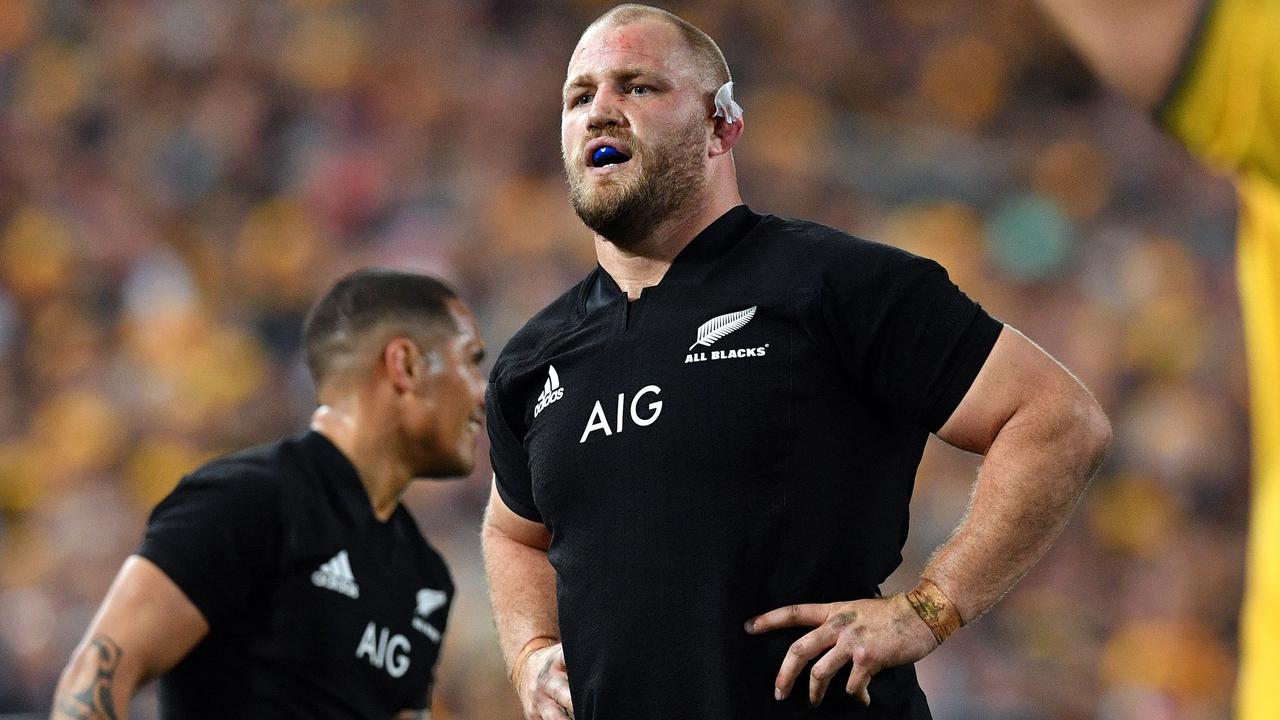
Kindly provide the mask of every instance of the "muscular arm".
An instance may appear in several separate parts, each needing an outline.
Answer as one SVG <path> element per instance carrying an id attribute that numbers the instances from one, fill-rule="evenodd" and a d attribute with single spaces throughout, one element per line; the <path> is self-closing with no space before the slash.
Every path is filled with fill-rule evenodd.
<path id="1" fill-rule="evenodd" d="M 115 720 L 127 717 L 128 703 L 140 685 L 172 668 L 207 634 L 209 627 L 203 616 L 167 575 L 145 558 L 132 555 L 123 565 L 98 612 L 63 672 L 55 693 L 51 717 L 55 720 Z"/>
<path id="2" fill-rule="evenodd" d="M 511 511 L 498 494 L 495 486 L 492 490 L 482 527 L 482 549 L 500 646 L 509 671 L 521 650 L 530 640 L 539 637 L 559 638 L 555 599 L 555 574 L 546 556 L 551 536 L 545 526 L 528 520 Z"/>
<path id="3" fill-rule="evenodd" d="M 1207 0 L 1036 0 L 1040 6 L 1100 78 L 1119 89 L 1142 108 L 1151 109 L 1161 100 L 1176 71 L 1202 4 Z"/>
<path id="4" fill-rule="evenodd" d="M 1055 540 L 1103 457 L 1111 436 L 1109 422 L 1091 395 L 1065 369 L 1018 331 L 1006 326 L 979 375 L 938 436 L 953 446 L 985 455 L 965 517 L 951 538 L 940 548 L 923 572 L 954 602 L 965 623 L 985 612 L 1033 566 Z"/>
<path id="5" fill-rule="evenodd" d="M 854 664 L 845 691 L 871 704 L 868 687 L 871 677 L 882 669 L 914 662 L 929 654 L 961 620 L 970 622 L 988 609 L 1024 575 L 1052 544 L 1101 460 L 1110 439 L 1110 426 L 1093 397 L 1059 364 L 1017 331 L 1006 326 L 964 398 L 937 435 L 951 445 L 986 455 L 964 520 L 927 566 L 921 584 L 910 593 L 889 598 L 787 606 L 748 620 L 746 630 L 754 634 L 792 626 L 815 628 L 790 646 L 775 681 L 777 698 L 787 697 L 807 661 L 822 655 L 810 671 L 809 702 L 820 702 L 834 673 L 845 664 Z"/>
<path id="6" fill-rule="evenodd" d="M 497 492 L 495 481 L 482 526 L 482 549 L 499 643 L 510 675 L 515 669 L 515 663 L 522 662 L 519 675 L 512 678 L 527 718 L 571 717 L 572 709 L 559 634 L 556 606 L 555 573 L 546 556 L 551 537 L 546 527 L 519 516 L 508 507 Z M 541 642 L 547 646 L 531 653 L 521 661 L 520 654 L 531 642 L 540 638 L 550 638 Z"/>

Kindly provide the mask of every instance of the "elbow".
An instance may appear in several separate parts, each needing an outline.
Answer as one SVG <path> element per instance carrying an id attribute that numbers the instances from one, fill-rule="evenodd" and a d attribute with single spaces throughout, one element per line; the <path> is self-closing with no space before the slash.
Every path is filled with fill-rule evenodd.
<path id="1" fill-rule="evenodd" d="M 1082 397 L 1077 403 L 1076 418 L 1077 436 L 1085 466 L 1083 475 L 1086 482 L 1090 479 L 1105 459 L 1111 445 L 1113 434 L 1112 426 L 1106 413 L 1093 396 L 1082 388 Z"/>
<path id="2" fill-rule="evenodd" d="M 84 688 L 96 688 L 118 703 L 127 703 L 139 681 L 135 663 L 122 663 L 123 650 L 111 638 L 98 633 L 80 642 L 60 675 L 53 699 L 54 708 L 77 707 L 76 703 L 83 702 Z M 94 705 L 83 708 L 88 714 L 75 716 L 95 718 L 108 716 L 93 713 L 100 708 Z"/>
<path id="3" fill-rule="evenodd" d="M 501 541 L 505 536 L 492 520 L 492 508 L 486 508 L 481 522 L 480 531 L 480 539 L 482 552 L 487 554 L 492 545 L 495 540 Z"/>

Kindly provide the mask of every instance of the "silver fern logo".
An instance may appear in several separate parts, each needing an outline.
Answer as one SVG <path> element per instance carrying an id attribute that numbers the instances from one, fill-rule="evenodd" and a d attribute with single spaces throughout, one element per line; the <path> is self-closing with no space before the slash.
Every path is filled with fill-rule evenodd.
<path id="1" fill-rule="evenodd" d="M 753 306 L 747 309 L 718 316 L 706 322 L 698 329 L 696 342 L 690 346 L 689 351 L 699 346 L 709 347 L 714 343 L 748 324 L 755 316 L 758 306 Z"/>
<path id="2" fill-rule="evenodd" d="M 698 328 L 696 341 L 688 350 L 684 363 L 688 364 L 714 360 L 733 359 L 766 356 L 768 344 L 756 347 L 725 350 L 694 351 L 701 346 L 708 348 L 725 337 L 743 328 L 756 316 L 758 305 L 746 309 L 718 316 L 704 323 Z"/>

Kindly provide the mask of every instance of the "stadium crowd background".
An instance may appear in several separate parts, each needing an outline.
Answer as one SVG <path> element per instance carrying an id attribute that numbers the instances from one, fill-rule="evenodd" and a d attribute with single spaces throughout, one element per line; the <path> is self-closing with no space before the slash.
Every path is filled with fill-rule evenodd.
<path id="1" fill-rule="evenodd" d="M 61 668 L 124 557 L 137 545 L 149 509 L 186 472 L 213 455 L 302 429 L 314 399 L 299 357 L 299 325 L 304 308 L 341 274 L 368 263 L 429 271 L 451 280 L 476 311 L 492 354 L 536 310 L 572 283 L 594 263 L 588 236 L 568 207 L 558 152 L 559 90 L 567 57 L 581 28 L 611 3 L 593 1 L 221 2 L 214 0 L 6 0 L 0 11 L 0 714 L 44 711 Z M 1056 548 L 996 610 L 920 664 L 938 720 L 1210 719 L 1230 716 L 1247 503 L 1247 440 L 1243 357 L 1233 273 L 1233 195 L 1120 99 L 1098 87 L 1027 0 L 706 1 L 669 4 L 720 41 L 733 69 L 748 131 L 736 154 L 745 197 L 755 209 L 814 219 L 936 258 L 968 292 L 1076 370 L 1110 412 L 1117 433 L 1112 454 Z M 478 552 L 478 521 L 488 489 L 487 447 L 486 459 L 468 481 L 416 486 L 406 498 L 430 539 L 450 561 L 459 587 L 435 697 L 436 720 L 518 718 L 494 640 Z M 961 514 L 977 459 L 932 443 L 922 468 L 904 565 L 885 590 L 905 589 Z M 152 697 L 134 703 L 134 717 L 154 717 Z"/>

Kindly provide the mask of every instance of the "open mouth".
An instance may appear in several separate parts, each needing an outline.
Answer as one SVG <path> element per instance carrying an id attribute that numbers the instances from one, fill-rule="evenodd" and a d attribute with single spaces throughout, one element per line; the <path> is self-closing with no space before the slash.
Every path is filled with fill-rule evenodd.
<path id="1" fill-rule="evenodd" d="M 630 156 L 611 146 L 603 146 L 592 153 L 591 159 L 593 167 L 604 167 L 610 165 L 624 163 L 630 160 Z"/>
<path id="2" fill-rule="evenodd" d="M 598 139 L 590 143 L 587 148 L 587 165 L 596 168 L 603 168 L 608 166 L 626 163 L 631 159 L 628 147 L 621 142 L 604 139 Z"/>

